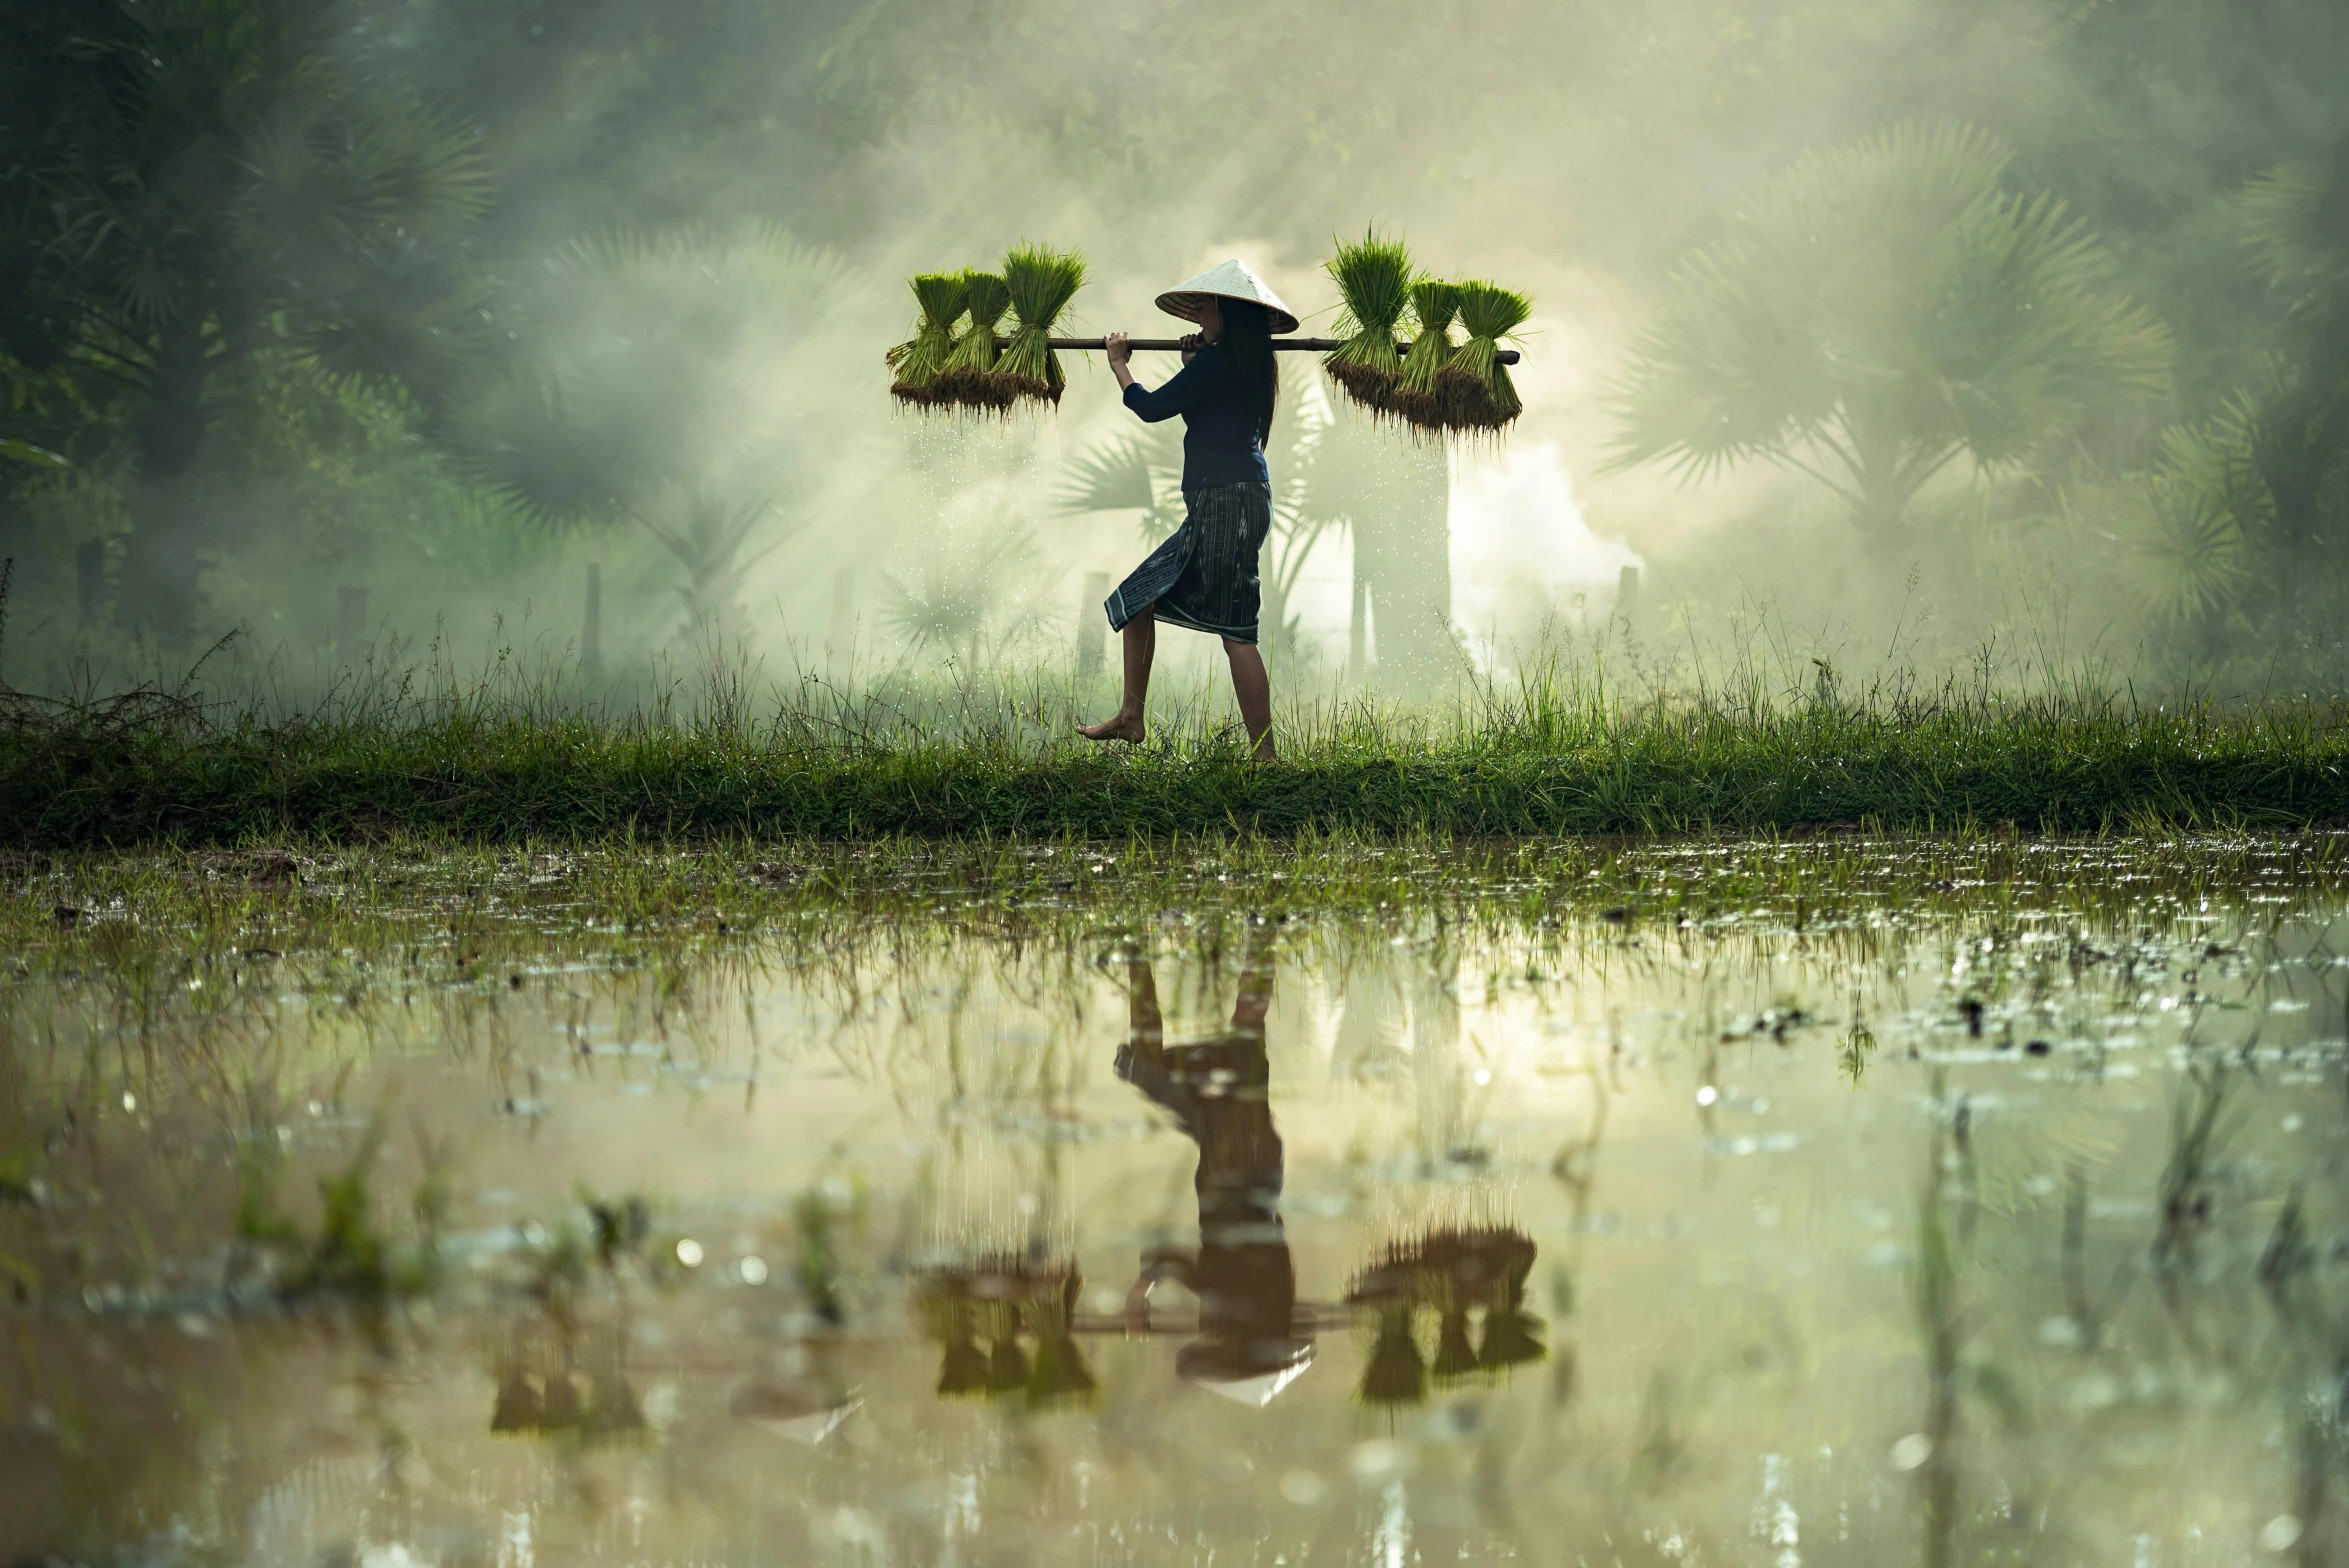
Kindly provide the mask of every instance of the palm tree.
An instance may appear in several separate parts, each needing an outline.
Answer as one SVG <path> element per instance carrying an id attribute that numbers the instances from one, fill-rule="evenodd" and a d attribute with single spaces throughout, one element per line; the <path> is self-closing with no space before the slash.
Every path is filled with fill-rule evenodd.
<path id="1" fill-rule="evenodd" d="M 469 128 L 400 87 L 392 60 L 365 54 L 329 0 L 29 0 L 10 9 L 0 161 L 12 174 L 0 189 L 0 337 L 27 368 L 74 381 L 93 404 L 108 403 L 128 422 L 134 474 L 119 610 L 128 622 L 176 648 L 191 638 L 208 523 L 202 483 L 208 443 L 245 366 L 276 354 L 321 376 L 397 381 L 428 397 L 449 385 L 482 325 L 481 299 L 457 278 L 458 247 L 488 206 L 486 159 Z"/>
<path id="2" fill-rule="evenodd" d="M 474 476 L 528 518 L 549 526 L 627 524 L 644 530 L 678 563 L 688 623 L 728 637 L 739 627 L 741 572 L 803 527 L 814 478 L 837 458 L 844 416 L 829 370 L 860 288 L 844 262 L 769 226 L 731 237 L 695 232 L 574 242 L 548 261 L 539 290 L 516 309 L 525 335 L 522 358 L 511 374 L 484 394 L 465 425 L 466 463 Z"/>
<path id="3" fill-rule="evenodd" d="M 1662 314 L 1637 337 L 1628 374 L 1615 393 L 1619 422 L 1615 468 L 1660 459 L 1694 480 L 1750 458 L 1809 474 L 1849 505 L 1873 560 L 1888 577 L 1906 567 L 1905 509 L 1921 487 L 1961 456 L 1990 471 L 2020 464 L 2102 397 L 2162 390 L 2170 351 L 2167 331 L 2115 287 L 2116 263 L 2059 198 L 2007 190 L 2011 153 L 1991 135 L 1965 125 L 1908 123 L 1836 150 L 1807 155 L 1778 177 L 1736 218 L 1725 241 L 1690 254 L 1672 276 Z"/>
<path id="4" fill-rule="evenodd" d="M 2283 303 L 2293 349 L 2270 358 L 2260 385 L 2235 392 L 2208 420 L 2164 432 L 2161 461 L 2145 479 L 2145 506 L 2123 575 L 2139 605 L 2175 647 L 2200 657 L 2218 652 L 2229 618 L 2241 615 L 2287 642 L 2313 635 L 2323 642 L 2338 642 L 2337 594 L 2349 583 L 2349 266 L 2349 138 L 2342 139 L 2328 157 L 2278 168 L 2255 180 L 2243 197 L 2244 239 L 2252 262 Z"/>

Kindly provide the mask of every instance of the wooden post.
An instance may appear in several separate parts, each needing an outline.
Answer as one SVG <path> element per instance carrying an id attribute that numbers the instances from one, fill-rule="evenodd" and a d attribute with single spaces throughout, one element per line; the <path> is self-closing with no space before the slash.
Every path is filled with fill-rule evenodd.
<path id="1" fill-rule="evenodd" d="M 1085 574 L 1081 601 L 1078 608 L 1077 647 L 1079 674 L 1089 676 L 1099 673 L 1106 661 L 1106 620 L 1103 605 L 1110 592 L 1109 573 L 1097 571 Z"/>
<path id="2" fill-rule="evenodd" d="M 76 546 L 75 553 L 81 628 L 86 632 L 94 631 L 104 607 L 104 589 L 106 542 L 102 537 L 83 541 Z"/>
<path id="3" fill-rule="evenodd" d="M 1347 674 L 1348 682 L 1361 682 L 1367 676 L 1367 624 L 1369 609 L 1369 585 L 1358 554 L 1352 574 L 1352 594 L 1349 624 L 1349 648 Z"/>
<path id="4" fill-rule="evenodd" d="M 338 650 L 345 658 L 356 658 L 367 640 L 368 617 L 367 612 L 368 590 L 363 586 L 345 586 L 337 587 L 338 628 L 337 633 Z"/>
<path id="5" fill-rule="evenodd" d="M 602 675 L 600 643 L 601 601 L 600 562 L 588 562 L 585 567 L 583 616 L 579 647 L 579 667 L 582 678 L 590 682 L 600 680 Z"/>
<path id="6" fill-rule="evenodd" d="M 855 611 L 856 572 L 854 566 L 841 566 L 835 574 L 826 660 L 828 669 L 844 678 L 852 671 L 856 628 Z"/>
<path id="7" fill-rule="evenodd" d="M 1618 589 L 1612 618 L 1620 620 L 1629 628 L 1637 614 L 1640 590 L 1640 568 L 1635 565 L 1624 565 L 1619 572 Z"/>

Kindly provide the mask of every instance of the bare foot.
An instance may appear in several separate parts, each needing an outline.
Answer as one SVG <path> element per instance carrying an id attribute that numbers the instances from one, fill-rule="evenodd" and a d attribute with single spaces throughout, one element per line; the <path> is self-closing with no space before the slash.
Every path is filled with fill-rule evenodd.
<path id="1" fill-rule="evenodd" d="M 1145 740 L 1145 728 L 1140 716 L 1120 713 L 1096 725 L 1077 727 L 1077 733 L 1084 738 L 1098 742 L 1119 741 L 1140 744 Z"/>

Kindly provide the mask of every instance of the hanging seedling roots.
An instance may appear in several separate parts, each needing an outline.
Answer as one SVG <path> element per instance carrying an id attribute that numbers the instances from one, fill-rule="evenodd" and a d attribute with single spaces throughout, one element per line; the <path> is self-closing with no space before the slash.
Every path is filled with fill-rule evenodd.
<path id="1" fill-rule="evenodd" d="M 1049 342 L 1050 331 L 1084 282 L 1086 264 L 1075 251 L 1056 251 L 1043 246 L 1022 243 L 1005 256 L 1003 273 L 1016 325 L 998 361 L 997 372 L 1009 386 L 1014 397 L 1057 405 L 1066 380 L 1059 361 Z"/>
<path id="2" fill-rule="evenodd" d="M 1381 416 L 1397 413 L 1392 397 L 1403 367 L 1395 346 L 1396 333 L 1408 305 L 1412 266 L 1406 247 L 1400 239 L 1385 239 L 1372 229 L 1359 242 L 1339 243 L 1324 267 L 1340 291 L 1343 308 L 1338 334 L 1345 340 L 1324 362 L 1328 373 L 1356 403 Z"/>
<path id="3" fill-rule="evenodd" d="M 1484 281 L 1449 282 L 1415 274 L 1405 243 L 1371 229 L 1358 241 L 1338 243 L 1324 266 L 1343 298 L 1338 341 L 1323 362 L 1328 374 L 1354 404 L 1424 434 L 1496 435 L 1513 423 L 1522 408 L 1499 348 L 1530 315 L 1528 297 Z M 1057 407 L 1067 380 L 1051 340 L 1055 327 L 1084 282 L 1087 266 L 1079 254 L 1024 242 L 1005 255 L 1000 274 L 976 270 L 918 275 L 908 281 L 920 308 L 914 337 L 886 352 L 895 397 L 917 408 L 1003 414 L 1023 402 Z M 1328 339 L 1295 339 L 1289 346 L 1318 351 Z M 1456 319 L 1465 339 L 1456 345 L 1449 330 Z M 1411 342 L 1398 346 L 1408 320 Z"/>
<path id="4" fill-rule="evenodd" d="M 1000 324 L 1012 305 L 1009 287 L 1003 276 L 974 269 L 963 274 L 970 326 L 957 341 L 936 382 L 934 400 L 941 405 L 998 410 L 1009 409 L 1015 394 L 998 370 L 999 354 L 996 341 Z"/>
<path id="5" fill-rule="evenodd" d="M 1448 360 L 1438 380 L 1437 399 L 1445 426 L 1452 430 L 1486 433 L 1501 431 L 1516 418 L 1522 406 L 1506 366 L 1499 361 L 1500 339 L 1513 335 L 1531 313 L 1528 297 L 1485 281 L 1468 281 L 1455 285 L 1459 318 L 1468 336 Z"/>
<path id="6" fill-rule="evenodd" d="M 903 401 L 920 406 L 936 401 L 938 381 L 956 348 L 953 329 L 968 307 L 968 289 L 963 274 L 919 274 L 908 281 L 919 309 L 914 338 L 889 350 L 885 358 L 893 374 L 891 392 Z"/>

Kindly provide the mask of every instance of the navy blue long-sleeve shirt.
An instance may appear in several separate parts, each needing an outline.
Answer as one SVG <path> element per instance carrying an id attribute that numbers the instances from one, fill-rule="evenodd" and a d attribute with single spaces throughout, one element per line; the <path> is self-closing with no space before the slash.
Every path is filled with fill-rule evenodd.
<path id="1" fill-rule="evenodd" d="M 1239 382 L 1221 344 L 1207 344 L 1174 377 L 1152 391 L 1135 382 L 1126 387 L 1122 399 L 1143 421 L 1157 423 L 1180 413 L 1186 425 L 1182 487 L 1186 492 L 1217 485 L 1248 482 L 1269 483 L 1269 471 L 1258 437 L 1254 400 Z"/>

